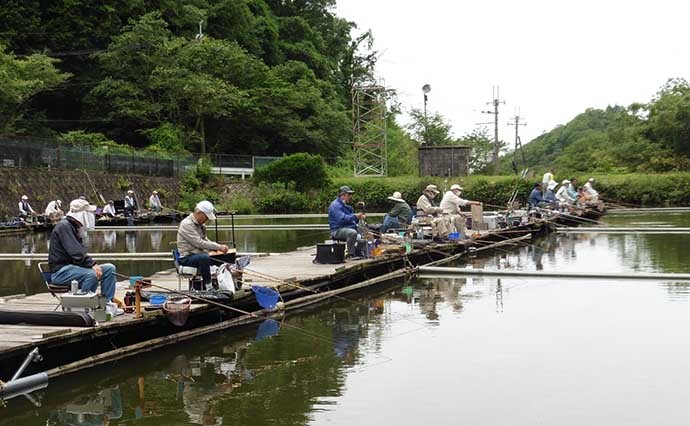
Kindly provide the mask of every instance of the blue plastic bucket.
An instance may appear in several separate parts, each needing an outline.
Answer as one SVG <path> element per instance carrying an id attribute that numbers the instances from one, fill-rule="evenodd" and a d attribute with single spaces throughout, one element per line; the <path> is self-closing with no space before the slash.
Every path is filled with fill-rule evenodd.
<path id="1" fill-rule="evenodd" d="M 448 239 L 451 240 L 459 240 L 460 236 L 459 232 L 453 232 L 448 234 Z"/>
<path id="2" fill-rule="evenodd" d="M 130 286 L 133 287 L 135 286 L 137 281 L 143 280 L 145 278 L 142 276 L 130 276 L 129 279 Z"/>

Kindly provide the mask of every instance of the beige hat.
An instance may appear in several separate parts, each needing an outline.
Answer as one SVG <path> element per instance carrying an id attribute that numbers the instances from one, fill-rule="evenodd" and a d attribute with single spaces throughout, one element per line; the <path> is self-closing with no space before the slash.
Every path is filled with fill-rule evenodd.
<path id="1" fill-rule="evenodd" d="M 26 195 L 22 195 L 21 199 L 24 200 L 28 200 L 28 196 Z"/>
<path id="2" fill-rule="evenodd" d="M 133 190 L 129 190 L 128 189 L 127 194 L 132 194 L 135 192 Z"/>
<path id="3" fill-rule="evenodd" d="M 595 180 L 595 179 L 591 177 L 591 178 L 588 179 L 589 182 L 594 182 Z"/>
<path id="4" fill-rule="evenodd" d="M 571 181 L 567 179 L 565 179 L 562 181 L 562 185 L 569 184 L 571 183 Z"/>
<path id="5" fill-rule="evenodd" d="M 462 191 L 463 189 L 460 185 L 456 184 L 453 184 L 450 188 L 451 191 L 456 190 L 456 189 Z"/>
<path id="6" fill-rule="evenodd" d="M 425 191 L 432 192 L 436 194 L 439 194 L 439 192 L 436 185 L 430 184 L 426 186 Z"/>
<path id="7" fill-rule="evenodd" d="M 155 190 L 151 192 L 153 193 L 151 194 L 156 194 L 157 196 L 158 192 L 159 191 Z"/>
<path id="8" fill-rule="evenodd" d="M 401 193 L 397 191 L 395 192 L 394 192 L 392 196 L 386 197 L 390 200 L 398 202 L 405 202 L 405 201 L 402 197 Z"/>
<path id="9" fill-rule="evenodd" d="M 86 211 L 93 212 L 98 208 L 94 205 L 90 205 L 87 200 L 78 199 L 74 199 L 70 204 L 70 212 L 77 213 Z"/>

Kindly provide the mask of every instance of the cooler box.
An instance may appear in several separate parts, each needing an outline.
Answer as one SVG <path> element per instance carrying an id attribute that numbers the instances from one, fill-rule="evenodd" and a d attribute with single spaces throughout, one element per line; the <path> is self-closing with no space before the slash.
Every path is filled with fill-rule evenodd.
<path id="1" fill-rule="evenodd" d="M 345 251 L 345 244 L 340 243 L 336 242 L 317 243 L 317 248 L 316 257 L 313 263 L 328 264 L 335 264 L 344 263 Z"/>

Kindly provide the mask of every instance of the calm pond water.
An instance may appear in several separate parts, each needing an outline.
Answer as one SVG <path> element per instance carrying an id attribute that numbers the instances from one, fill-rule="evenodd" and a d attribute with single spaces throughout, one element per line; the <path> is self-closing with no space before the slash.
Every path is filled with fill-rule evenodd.
<path id="1" fill-rule="evenodd" d="M 41 406 L 36 407 L 20 396 L 0 409 L 0 425 L 148 424 L 153 425 L 417 425 L 421 424 L 518 425 L 687 425 L 690 412 L 687 403 L 690 344 L 686 325 L 690 318 L 690 289 L 686 283 L 557 279 L 417 278 L 410 281 L 397 280 L 301 314 L 289 314 L 281 324 L 268 322 L 203 338 L 52 382 L 46 390 L 31 395 Z M 523 248 L 467 261 L 476 267 L 576 271 L 623 271 L 690 272 L 690 256 L 685 235 L 645 235 L 553 234 Z M 657 224 L 688 226 L 690 215 L 606 217 L 612 225 Z"/>

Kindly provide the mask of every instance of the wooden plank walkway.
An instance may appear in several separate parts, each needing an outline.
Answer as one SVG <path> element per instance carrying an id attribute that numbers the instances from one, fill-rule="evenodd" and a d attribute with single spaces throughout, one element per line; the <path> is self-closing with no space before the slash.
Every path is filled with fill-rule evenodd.
<path id="1" fill-rule="evenodd" d="M 315 249 L 311 248 L 286 253 L 265 255 L 253 258 L 248 268 L 253 271 L 276 279 L 274 280 L 265 280 L 247 273 L 244 280 L 250 284 L 254 283 L 269 286 L 280 286 L 282 280 L 293 280 L 302 281 L 317 277 L 331 275 L 344 268 L 351 268 L 363 263 L 375 261 L 376 259 L 349 261 L 344 264 L 334 265 L 313 264 Z M 52 327 L 28 325 L 0 325 L 0 354 L 18 349 L 22 346 L 30 347 L 56 339 L 64 339 L 90 333 L 95 333 L 102 329 L 131 324 L 141 320 L 134 319 L 134 314 L 125 314 L 106 322 L 100 323 L 95 327 Z M 58 300 L 48 293 L 42 293 L 24 297 L 10 297 L 0 298 L 0 310 L 11 311 L 37 311 L 52 312 L 58 307 Z M 173 290 L 178 290 L 178 278 L 173 268 L 151 275 L 152 284 Z M 131 290 L 128 279 L 117 282 L 116 297 L 123 299 L 126 292 Z M 245 297 L 253 297 L 250 289 L 246 288 L 237 292 L 234 300 L 240 300 Z M 162 310 L 146 311 L 144 318 L 163 314 Z M 205 304 L 192 304 L 192 310 L 196 311 L 210 308 Z M 187 289 L 187 280 L 182 279 L 182 289 Z M 157 292 L 161 290 L 154 288 L 150 290 Z"/>

